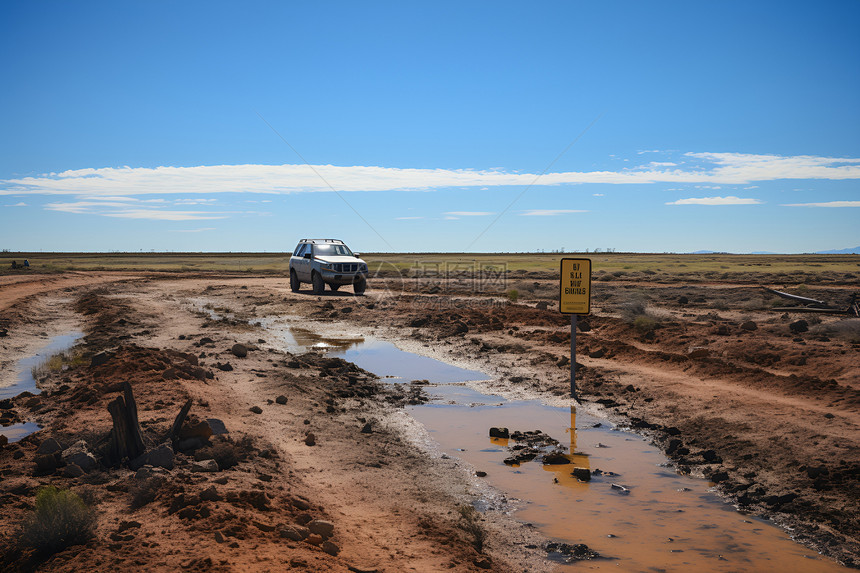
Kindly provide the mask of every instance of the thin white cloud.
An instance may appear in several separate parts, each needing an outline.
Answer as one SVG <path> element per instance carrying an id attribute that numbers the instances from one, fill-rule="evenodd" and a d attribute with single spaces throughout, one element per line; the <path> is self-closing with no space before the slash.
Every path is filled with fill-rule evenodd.
<path id="1" fill-rule="evenodd" d="M 718 205 L 751 205 L 762 204 L 762 201 L 752 198 L 741 198 L 733 196 L 728 196 L 724 197 L 712 197 L 692 198 L 682 199 L 672 202 L 667 202 L 666 205 L 707 205 L 711 206 Z"/>
<path id="2" fill-rule="evenodd" d="M 553 216 L 565 214 L 576 213 L 583 213 L 589 211 L 583 210 L 561 209 L 554 210 L 548 209 L 534 209 L 521 212 L 521 216 Z"/>
<path id="3" fill-rule="evenodd" d="M 593 196 L 598 197 L 602 197 L 605 195 L 602 193 L 594 193 Z"/>
<path id="4" fill-rule="evenodd" d="M 228 214 L 220 213 L 209 213 L 201 211 L 178 211 L 151 209 L 144 209 L 131 206 L 126 202 L 79 201 L 67 203 L 58 202 L 45 205 L 46 210 L 77 214 L 95 215 L 118 218 L 140 219 L 174 221 L 221 219 L 227 218 Z"/>
<path id="5" fill-rule="evenodd" d="M 24 207 L 28 206 L 28 204 L 24 202 L 19 202 L 15 204 L 5 205 L 3 206 L 8 207 Z"/>
<path id="6" fill-rule="evenodd" d="M 88 168 L 23 178 L 0 180 L 0 195 L 80 195 L 115 199 L 120 197 L 173 194 L 259 193 L 278 194 L 331 191 L 329 185 L 338 191 L 428 190 L 457 187 L 475 188 L 534 185 L 545 186 L 596 183 L 610 184 L 691 183 L 714 185 L 746 184 L 762 181 L 801 179 L 860 180 L 860 159 L 807 156 L 785 156 L 730 153 L 687 153 L 683 156 L 696 165 L 688 168 L 651 166 L 646 164 L 617 171 L 599 171 L 547 173 L 539 177 L 535 174 L 501 170 L 441 169 L 407 169 L 372 166 L 294 165 L 230 165 L 142 168 Z"/>
<path id="7" fill-rule="evenodd" d="M 208 227 L 210 228 L 189 229 L 177 230 L 172 230 L 172 232 L 187 233 L 193 233 L 213 231 L 217 229 L 213 227 Z"/>
<path id="8" fill-rule="evenodd" d="M 485 216 L 491 215 L 495 214 L 493 212 L 473 211 L 456 211 L 452 212 L 445 212 L 444 214 L 448 216 L 457 217 Z"/>
<path id="9" fill-rule="evenodd" d="M 781 205 L 788 207 L 812 207 L 833 208 L 856 207 L 860 207 L 860 201 L 833 201 L 829 202 L 811 203 L 787 204 Z"/>
<path id="10" fill-rule="evenodd" d="M 395 220 L 412 220 L 423 219 L 423 217 L 419 216 L 405 216 L 403 217 L 396 217 Z"/>

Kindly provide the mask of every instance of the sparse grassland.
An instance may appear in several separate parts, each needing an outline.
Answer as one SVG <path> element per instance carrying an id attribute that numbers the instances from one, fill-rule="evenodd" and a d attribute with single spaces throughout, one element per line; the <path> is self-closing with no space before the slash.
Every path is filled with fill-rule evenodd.
<path id="1" fill-rule="evenodd" d="M 856 284 L 860 279 L 860 255 L 773 255 L 582 253 L 364 253 L 362 257 L 368 262 L 372 276 L 421 276 L 478 272 L 491 273 L 506 272 L 509 278 L 524 276 L 550 278 L 558 272 L 560 258 L 566 257 L 592 259 L 594 281 L 648 280 L 653 281 L 744 281 L 752 277 L 761 282 L 798 285 L 825 282 L 836 284 Z M 203 272 L 223 272 L 243 274 L 287 274 L 290 253 L 4 253 L 0 260 L 0 274 L 45 273 L 67 271 L 139 271 L 184 273 Z M 25 258 L 32 264 L 28 270 L 11 270 L 11 261 L 21 263 Z"/>

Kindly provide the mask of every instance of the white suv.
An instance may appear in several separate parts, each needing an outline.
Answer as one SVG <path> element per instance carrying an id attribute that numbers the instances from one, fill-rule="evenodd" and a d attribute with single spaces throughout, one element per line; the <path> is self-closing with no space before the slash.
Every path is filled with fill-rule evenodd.
<path id="1" fill-rule="evenodd" d="M 367 264 L 348 248 L 340 239 L 301 239 L 289 260 L 290 278 L 290 287 L 293 292 L 298 292 L 303 282 L 312 284 L 314 294 L 322 294 L 327 283 L 332 291 L 337 291 L 340 286 L 351 284 L 356 295 L 362 295 L 366 289 L 366 280 L 368 272 Z"/>

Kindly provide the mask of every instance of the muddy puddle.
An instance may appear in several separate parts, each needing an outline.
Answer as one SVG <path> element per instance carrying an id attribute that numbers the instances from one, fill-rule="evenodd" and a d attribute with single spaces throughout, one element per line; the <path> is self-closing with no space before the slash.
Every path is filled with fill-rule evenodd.
<path id="1" fill-rule="evenodd" d="M 841 566 L 792 541 L 786 532 L 767 522 L 742 513 L 722 500 L 707 481 L 676 474 L 660 451 L 638 435 L 616 428 L 609 422 L 572 407 L 549 406 L 538 401 L 510 401 L 501 396 L 482 394 L 468 383 L 488 379 L 482 372 L 465 370 L 431 358 L 399 350 L 394 344 L 369 337 L 324 337 L 302 328 L 289 328 L 283 335 L 291 351 L 320 350 L 343 358 L 393 382 L 425 380 L 431 403 L 410 407 L 410 414 L 423 426 L 442 451 L 487 474 L 482 479 L 511 499 L 519 500 L 515 517 L 536 527 L 548 537 L 565 544 L 585 544 L 605 558 L 567 563 L 567 557 L 559 552 L 549 555 L 567 569 L 681 572 L 696 568 L 709 571 L 749 571 L 780 570 L 796 572 L 846 571 Z M 507 427 L 511 432 L 539 430 L 554 441 L 568 463 L 545 465 L 540 458 L 512 465 L 518 441 L 488 437 L 490 427 Z M 592 479 L 587 483 L 572 476 L 573 467 L 590 469 Z"/>
<path id="2" fill-rule="evenodd" d="M 11 384 L 4 386 L 0 386 L 0 400 L 14 397 L 24 392 L 29 392 L 35 395 L 41 392 L 37 385 L 37 381 L 34 375 L 34 371 L 41 367 L 50 367 L 48 361 L 53 357 L 73 347 L 76 342 L 83 336 L 83 332 L 73 332 L 53 337 L 32 356 L 19 360 L 15 366 Z M 38 430 L 39 425 L 27 422 L 0 427 L 0 433 L 6 436 L 10 442 L 15 442 Z"/>

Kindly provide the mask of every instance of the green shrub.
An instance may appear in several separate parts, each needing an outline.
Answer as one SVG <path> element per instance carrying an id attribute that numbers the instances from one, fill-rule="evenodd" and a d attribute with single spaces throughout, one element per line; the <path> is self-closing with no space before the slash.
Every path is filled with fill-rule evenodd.
<path id="1" fill-rule="evenodd" d="M 654 318 L 644 314 L 636 317 L 633 321 L 633 325 L 637 332 L 643 335 L 651 333 L 658 328 L 659 324 Z"/>
<path id="2" fill-rule="evenodd" d="M 21 544 L 35 548 L 39 553 L 52 554 L 72 545 L 83 543 L 93 535 L 96 521 L 95 511 L 86 505 L 79 496 L 68 490 L 61 490 L 53 486 L 45 486 L 37 492 L 34 512 L 24 520 L 21 532 Z"/>
<path id="3" fill-rule="evenodd" d="M 510 289 L 507 294 L 508 298 L 511 302 L 515 302 L 518 300 L 519 294 L 517 289 Z"/>

